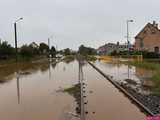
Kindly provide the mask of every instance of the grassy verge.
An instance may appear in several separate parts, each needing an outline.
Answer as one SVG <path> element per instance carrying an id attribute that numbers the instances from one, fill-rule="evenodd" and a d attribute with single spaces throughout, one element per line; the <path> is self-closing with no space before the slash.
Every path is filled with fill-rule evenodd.
<path id="1" fill-rule="evenodd" d="M 75 60 L 75 56 L 73 55 L 67 55 L 66 57 L 65 55 L 64 62 L 69 63 Z"/>
<path id="2" fill-rule="evenodd" d="M 79 60 L 85 60 L 92 61 L 96 61 L 98 59 L 93 55 L 84 55 L 86 56 L 82 55 L 80 55 L 76 58 Z"/>
<path id="3" fill-rule="evenodd" d="M 15 63 L 17 61 L 14 59 L 7 59 L 5 60 L 0 60 L 0 65 L 8 64 Z"/>
<path id="4" fill-rule="evenodd" d="M 34 61 L 39 60 L 47 57 L 45 56 L 35 56 L 31 58 L 29 57 L 30 58 L 26 57 L 27 58 L 22 57 L 18 57 L 18 61 L 19 63 L 24 62 Z M 13 64 L 16 63 L 16 58 L 12 57 L 14 58 L 9 58 L 4 60 L 0 60 L 0 66 L 4 66 L 9 64 Z"/>
<path id="5" fill-rule="evenodd" d="M 80 93 L 80 84 L 77 84 L 69 88 L 64 89 L 63 91 L 70 94 L 70 95 L 74 95 L 78 93 Z"/>
<path id="6" fill-rule="evenodd" d="M 65 92 L 71 95 L 75 98 L 77 104 L 76 111 L 77 114 L 80 114 L 81 110 L 81 92 L 80 94 L 81 90 L 81 87 L 79 83 L 77 84 L 76 84 L 73 86 L 69 88 L 64 89 L 63 92 Z"/>
<path id="7" fill-rule="evenodd" d="M 143 62 L 132 61 L 134 62 L 129 62 L 130 65 L 131 63 L 131 65 L 143 68 L 153 70 L 160 70 L 160 64 L 147 62 L 143 61 Z"/>
<path id="8" fill-rule="evenodd" d="M 97 59 L 95 56 L 89 55 L 85 58 L 89 61 L 96 61 Z"/>
<path id="9" fill-rule="evenodd" d="M 155 85 L 153 89 L 151 90 L 153 90 L 153 94 L 158 95 L 160 96 L 160 64 L 156 63 L 152 63 L 144 61 L 142 62 L 133 61 L 135 62 L 129 62 L 129 64 L 137 67 L 144 68 L 150 70 L 154 70 L 155 71 L 151 78 L 151 81 L 152 79 Z"/>

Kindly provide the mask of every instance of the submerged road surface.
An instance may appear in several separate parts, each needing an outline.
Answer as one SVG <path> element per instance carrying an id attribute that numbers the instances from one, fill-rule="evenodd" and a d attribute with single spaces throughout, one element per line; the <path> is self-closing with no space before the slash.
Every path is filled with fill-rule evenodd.
<path id="1" fill-rule="evenodd" d="M 145 120 L 146 118 L 145 114 L 141 112 L 137 106 L 131 103 L 131 101 L 126 97 L 105 78 L 88 64 L 87 64 L 83 66 L 84 78 L 86 85 L 87 83 L 86 92 L 86 96 L 87 96 L 85 101 L 87 102 L 86 109 L 86 111 L 89 113 L 86 115 L 86 119 L 89 120 Z"/>
<path id="2" fill-rule="evenodd" d="M 36 63 L 26 63 L 20 64 L 16 70 L 14 65 L 10 65 L 4 66 L 0 68 L 0 120 L 79 120 L 76 115 L 76 110 L 77 104 L 73 96 L 63 91 L 64 89 L 69 88 L 73 86 L 78 83 L 79 65 L 77 61 L 73 61 L 68 63 L 61 62 L 56 65 L 48 62 Z M 84 104 L 85 116 L 86 120 L 145 120 L 145 116 L 133 103 L 120 92 L 108 81 L 88 64 L 87 63 L 82 66 L 84 82 L 86 83 L 84 90 Z M 18 68 L 20 75 L 17 76 L 15 73 Z"/>

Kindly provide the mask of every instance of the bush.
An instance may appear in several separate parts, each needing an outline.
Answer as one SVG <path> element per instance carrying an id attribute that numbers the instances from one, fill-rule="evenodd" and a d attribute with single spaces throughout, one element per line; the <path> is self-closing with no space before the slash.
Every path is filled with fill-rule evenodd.
<path id="1" fill-rule="evenodd" d="M 0 43 L 0 58 L 2 59 L 6 59 L 11 56 L 14 55 L 15 51 L 13 47 L 9 44 L 7 44 L 9 43 L 5 41 L 4 43 L 3 41 L 1 45 Z"/>
<path id="2" fill-rule="evenodd" d="M 24 58 L 28 58 L 32 57 L 33 53 L 32 48 L 30 46 L 24 45 L 23 45 L 20 50 L 20 55 Z"/>
<path id="3" fill-rule="evenodd" d="M 116 50 L 112 52 L 111 55 L 113 56 L 117 56 L 118 55 L 127 57 L 127 55 L 143 55 L 143 58 L 160 58 L 160 54 L 155 53 L 155 52 L 141 51 L 129 51 L 129 53 L 126 49 L 126 51 L 120 51 L 119 54 Z"/>
<path id="4" fill-rule="evenodd" d="M 144 58 L 160 58 L 160 55 L 154 52 L 149 52 L 143 51 L 142 54 Z"/>
<path id="5" fill-rule="evenodd" d="M 80 53 L 82 55 L 96 55 L 96 50 L 94 48 L 86 47 L 83 45 L 82 44 L 79 48 L 78 53 Z"/>

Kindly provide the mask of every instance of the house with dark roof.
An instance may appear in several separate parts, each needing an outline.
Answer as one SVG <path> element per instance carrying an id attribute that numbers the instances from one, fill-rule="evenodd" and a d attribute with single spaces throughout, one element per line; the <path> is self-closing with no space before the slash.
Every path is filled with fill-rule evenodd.
<path id="1" fill-rule="evenodd" d="M 127 44 L 119 44 L 119 42 L 116 43 L 118 44 L 112 43 L 108 43 L 102 46 L 101 46 L 97 49 L 97 53 L 101 55 L 108 55 L 112 53 L 113 51 L 117 51 L 117 52 L 121 51 L 125 51 L 129 49 L 128 48 Z M 133 48 L 133 45 L 130 45 L 130 48 Z"/>
<path id="2" fill-rule="evenodd" d="M 135 49 L 141 51 L 145 51 L 143 50 L 151 52 L 160 53 L 160 30 L 157 23 L 154 20 L 153 23 L 149 23 L 136 35 L 135 40 Z"/>

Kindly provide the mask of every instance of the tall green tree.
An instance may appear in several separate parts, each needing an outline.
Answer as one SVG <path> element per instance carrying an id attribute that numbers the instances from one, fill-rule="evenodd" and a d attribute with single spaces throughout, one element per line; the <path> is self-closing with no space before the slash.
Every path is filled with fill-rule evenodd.
<path id="1" fill-rule="evenodd" d="M 65 48 L 67 49 L 64 49 L 64 55 L 71 55 L 71 50 L 69 48 Z"/>
<path id="2" fill-rule="evenodd" d="M 95 49 L 90 47 L 86 47 L 83 45 L 82 44 L 79 48 L 78 53 L 82 54 L 83 55 L 95 55 L 96 54 L 96 50 Z"/>
<path id="3" fill-rule="evenodd" d="M 33 51 L 31 47 L 27 45 L 23 45 L 20 49 L 20 55 L 24 58 L 28 58 L 33 56 Z"/>
<path id="4" fill-rule="evenodd" d="M 52 57 L 55 57 L 56 55 L 56 50 L 54 46 L 52 46 L 50 50 L 50 55 L 51 53 Z"/>
<path id="5" fill-rule="evenodd" d="M 39 48 L 40 53 L 43 54 L 49 53 L 49 46 L 45 43 L 40 43 Z"/>
<path id="6" fill-rule="evenodd" d="M 0 46 L 0 58 L 8 58 L 10 56 L 14 55 L 15 51 L 13 47 L 9 44 L 7 43 L 9 42 L 5 41 L 1 43 Z"/>

